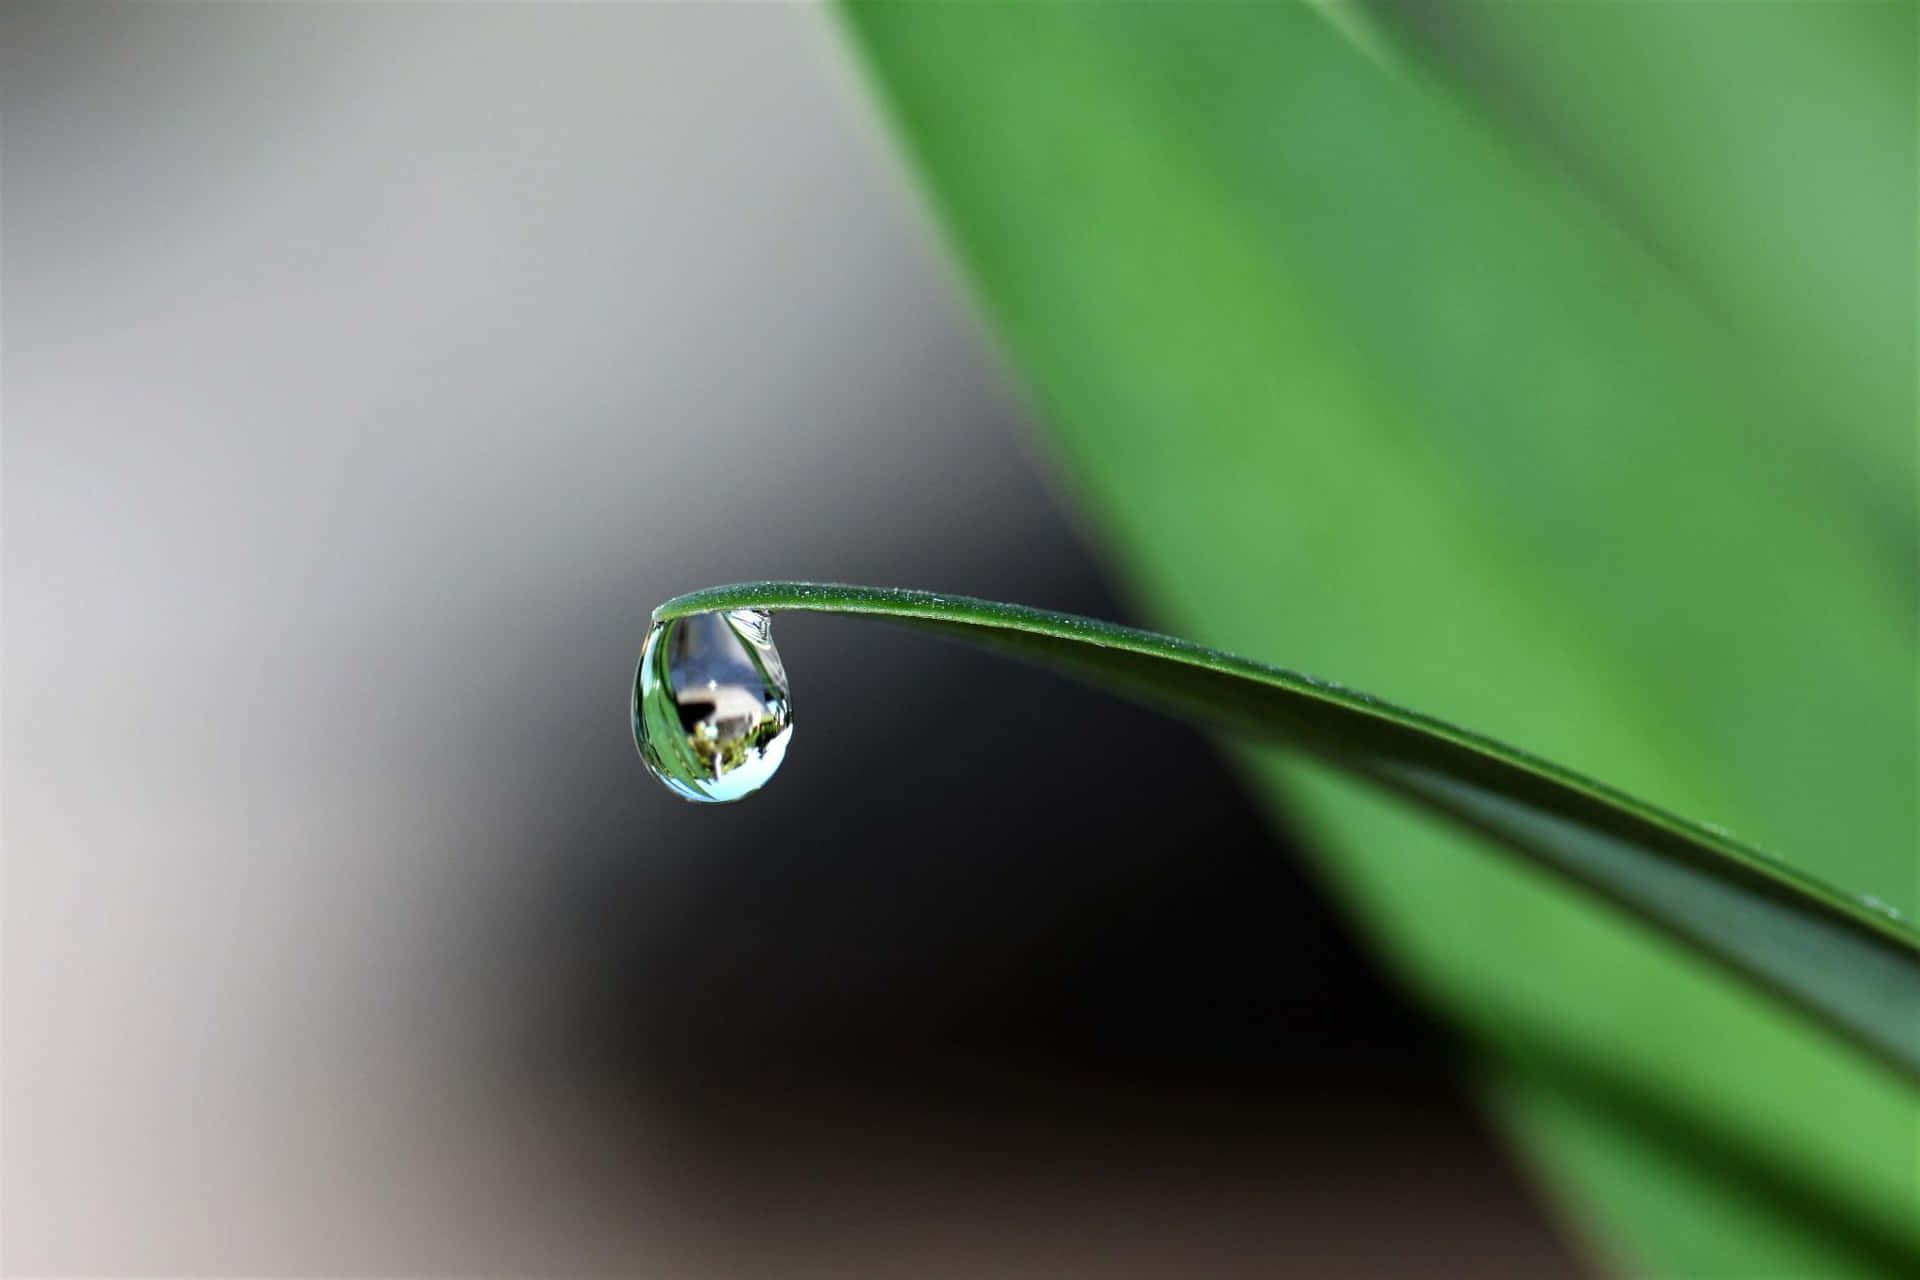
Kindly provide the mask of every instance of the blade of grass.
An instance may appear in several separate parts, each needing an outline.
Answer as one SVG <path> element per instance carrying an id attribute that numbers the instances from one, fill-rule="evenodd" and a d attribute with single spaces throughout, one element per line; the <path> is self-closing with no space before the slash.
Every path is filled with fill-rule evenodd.
<path id="1" fill-rule="evenodd" d="M 1648 254 L 1639 218 L 1597 216 L 1593 198 L 1492 131 L 1416 67 L 1381 68 L 1305 5 L 1231 2 L 1205 5 L 847 4 L 847 22 L 1007 355 L 1025 379 L 1072 494 L 1145 612 L 1181 632 L 1239 652 L 1273 652 L 1533 747 L 1682 813 L 1714 814 L 1821 879 L 1914 913 L 1914 626 L 1910 587 L 1794 439 L 1818 422 L 1799 413 L 1793 384 L 1807 369 L 1753 346 Z M 1248 763 L 1391 965 L 1486 1051 L 1478 1077 L 1485 1098 L 1578 1236 L 1626 1274 L 1874 1274 L 1831 1240 L 1830 1223 L 1693 1157 L 1687 1132 L 1660 1125 L 1627 1137 L 1587 1097 L 1544 1087 L 1517 1038 L 1549 1042 L 1773 1167 L 1917 1251 L 1913 1092 L 1763 996 L 1599 903 L 1300 753 L 1258 753 Z M 1810 237 L 1852 253 L 1874 251 L 1845 228 L 1794 221 L 1746 266 Z M 1853 143 L 1803 112 L 1793 153 Z M 1660 111 L 1619 146 L 1659 149 Z"/>
<path id="2" fill-rule="evenodd" d="M 763 582 L 710 588 L 674 598 L 653 611 L 656 623 L 703 612 L 747 608 L 865 615 L 980 644 L 1232 730 L 1285 742 L 1473 828 L 1653 924 L 1809 1013 L 1917 1084 L 1920 1070 L 1920 935 L 1887 909 L 1835 890 L 1717 829 L 1661 810 L 1600 782 L 1482 735 L 1351 689 L 1179 639 L 1074 615 L 927 591 L 797 582 Z"/>

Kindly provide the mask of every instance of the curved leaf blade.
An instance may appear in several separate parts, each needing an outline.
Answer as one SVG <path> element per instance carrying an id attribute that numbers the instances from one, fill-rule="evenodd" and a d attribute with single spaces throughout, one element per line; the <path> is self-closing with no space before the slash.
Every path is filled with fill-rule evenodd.
<path id="1" fill-rule="evenodd" d="M 1798 1006 L 1917 1084 L 1920 1074 L 1920 935 L 1887 910 L 1829 887 L 1717 829 L 1667 812 L 1596 780 L 1460 727 L 1340 685 L 1160 634 L 1069 614 L 926 591 L 796 582 L 766 582 L 709 588 L 674 598 L 653 611 L 656 623 L 702 612 L 749 608 L 872 616 L 992 648 L 1236 732 L 1303 747 L 1328 763 L 1460 822 L 1598 894 Z"/>
<path id="2" fill-rule="evenodd" d="M 1417 65 L 1381 67 L 1305 5 L 916 5 L 846 2 L 847 26 L 1005 351 L 1026 381 L 1067 487 L 1146 614 L 1183 632 L 1241 652 L 1275 652 L 1535 747 L 1679 812 L 1718 816 L 1822 879 L 1915 913 L 1912 593 L 1795 442 L 1799 406 L 1774 375 L 1802 367 L 1761 353 L 1666 271 L 1585 193 L 1498 135 Z M 1840 1244 L 1815 1203 L 1846 1205 L 1917 1259 L 1913 1091 L 1689 951 L 1489 849 L 1485 842 L 1305 758 L 1260 755 L 1247 763 L 1390 963 L 1483 1050 L 1472 1076 L 1543 1189 L 1594 1254 L 1628 1273 L 1841 1275 L 1884 1271 Z M 1687 1121 L 1626 1134 L 1590 1091 L 1560 1092 L 1528 1052 L 1541 1042 Z M 1755 1158 L 1702 1162 L 1702 1145 Z M 1833 230 L 1794 222 L 1791 241 Z"/>

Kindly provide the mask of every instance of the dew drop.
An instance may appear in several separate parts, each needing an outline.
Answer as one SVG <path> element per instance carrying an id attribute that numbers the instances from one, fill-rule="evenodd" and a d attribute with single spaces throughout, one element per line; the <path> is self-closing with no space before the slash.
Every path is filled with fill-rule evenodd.
<path id="1" fill-rule="evenodd" d="M 791 737 L 791 708 L 786 673 L 771 638 L 771 620 L 765 611 L 744 609 L 703 613 L 655 624 L 648 636 L 636 672 L 632 706 L 634 740 L 648 769 L 675 793 L 695 802 L 722 803 L 742 799 L 763 787 L 781 765 Z"/>

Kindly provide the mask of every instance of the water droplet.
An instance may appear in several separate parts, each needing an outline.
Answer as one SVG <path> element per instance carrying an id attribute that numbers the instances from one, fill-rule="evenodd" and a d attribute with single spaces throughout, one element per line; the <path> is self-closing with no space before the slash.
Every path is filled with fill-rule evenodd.
<path id="1" fill-rule="evenodd" d="M 759 790 L 779 768 L 791 739 L 791 708 L 786 673 L 771 638 L 771 620 L 765 611 L 744 609 L 698 614 L 655 624 L 648 636 L 636 672 L 632 709 L 635 742 L 649 770 L 678 795 L 697 802 L 720 803 L 741 799 Z"/>

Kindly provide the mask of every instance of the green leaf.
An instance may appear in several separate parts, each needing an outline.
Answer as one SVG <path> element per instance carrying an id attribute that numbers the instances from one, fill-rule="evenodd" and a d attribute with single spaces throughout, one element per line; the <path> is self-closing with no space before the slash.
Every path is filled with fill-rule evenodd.
<path id="1" fill-rule="evenodd" d="M 1768 365 L 1770 381 L 1793 401 L 1798 430 L 1785 444 L 1835 496 L 1834 518 L 1857 522 L 1884 545 L 1895 572 L 1912 578 L 1918 566 L 1911 541 L 1916 449 L 1913 422 L 1916 241 L 1916 7 L 1902 0 L 1814 4 L 1490 4 L 1480 0 L 1372 0 L 1383 21 L 1473 98 L 1501 129 L 1560 170 L 1724 318 Z"/>
<path id="2" fill-rule="evenodd" d="M 1711 817 L 1829 884 L 1915 911 L 1915 639 L 1911 452 L 1911 392 L 1890 399 L 1878 372 L 1844 415 L 1873 449 L 1828 448 L 1804 406 L 1857 343 L 1825 341 L 1807 363 L 1778 358 L 1779 325 L 1734 323 L 1634 223 L 1416 72 L 1395 73 L 1297 4 L 878 4 L 845 10 L 1003 342 L 1031 387 L 1070 486 L 1148 610 L 1170 628 L 1237 651 L 1273 653 L 1538 750 L 1677 812 Z M 1882 1239 L 1916 1250 L 1913 1094 L 1695 957 L 1334 771 L 1259 757 L 1254 768 L 1324 852 L 1326 871 L 1406 977 L 1481 1043 L 1486 1096 L 1566 1209 L 1605 1256 L 1637 1272 L 1819 1275 L 1886 1269 Z M 1793 236 L 1839 242 L 1911 284 L 1911 247 L 1846 242 L 1858 227 L 1793 224 Z M 1879 6 L 1888 47 L 1913 48 L 1913 6 Z M 1764 238 L 1738 231 L 1747 253 L 1720 272 L 1765 271 Z M 1658 1099 L 1659 1122 L 1626 1124 L 1620 1099 Z M 1911 331 L 1873 337 L 1910 362 Z"/>
<path id="3" fill-rule="evenodd" d="M 1601 783 L 1483 736 L 1339 685 L 1170 637 L 1075 615 L 925 591 L 799 582 L 762 582 L 709 588 L 677 597 L 654 610 L 654 622 L 734 609 L 791 610 L 872 616 L 994 648 L 1226 728 L 1306 748 L 1334 766 L 1448 816 L 1596 892 L 1802 1007 L 1916 1083 L 1920 1073 L 1920 936 L 1884 910 L 1835 891 L 1710 827 L 1667 813 Z"/>

